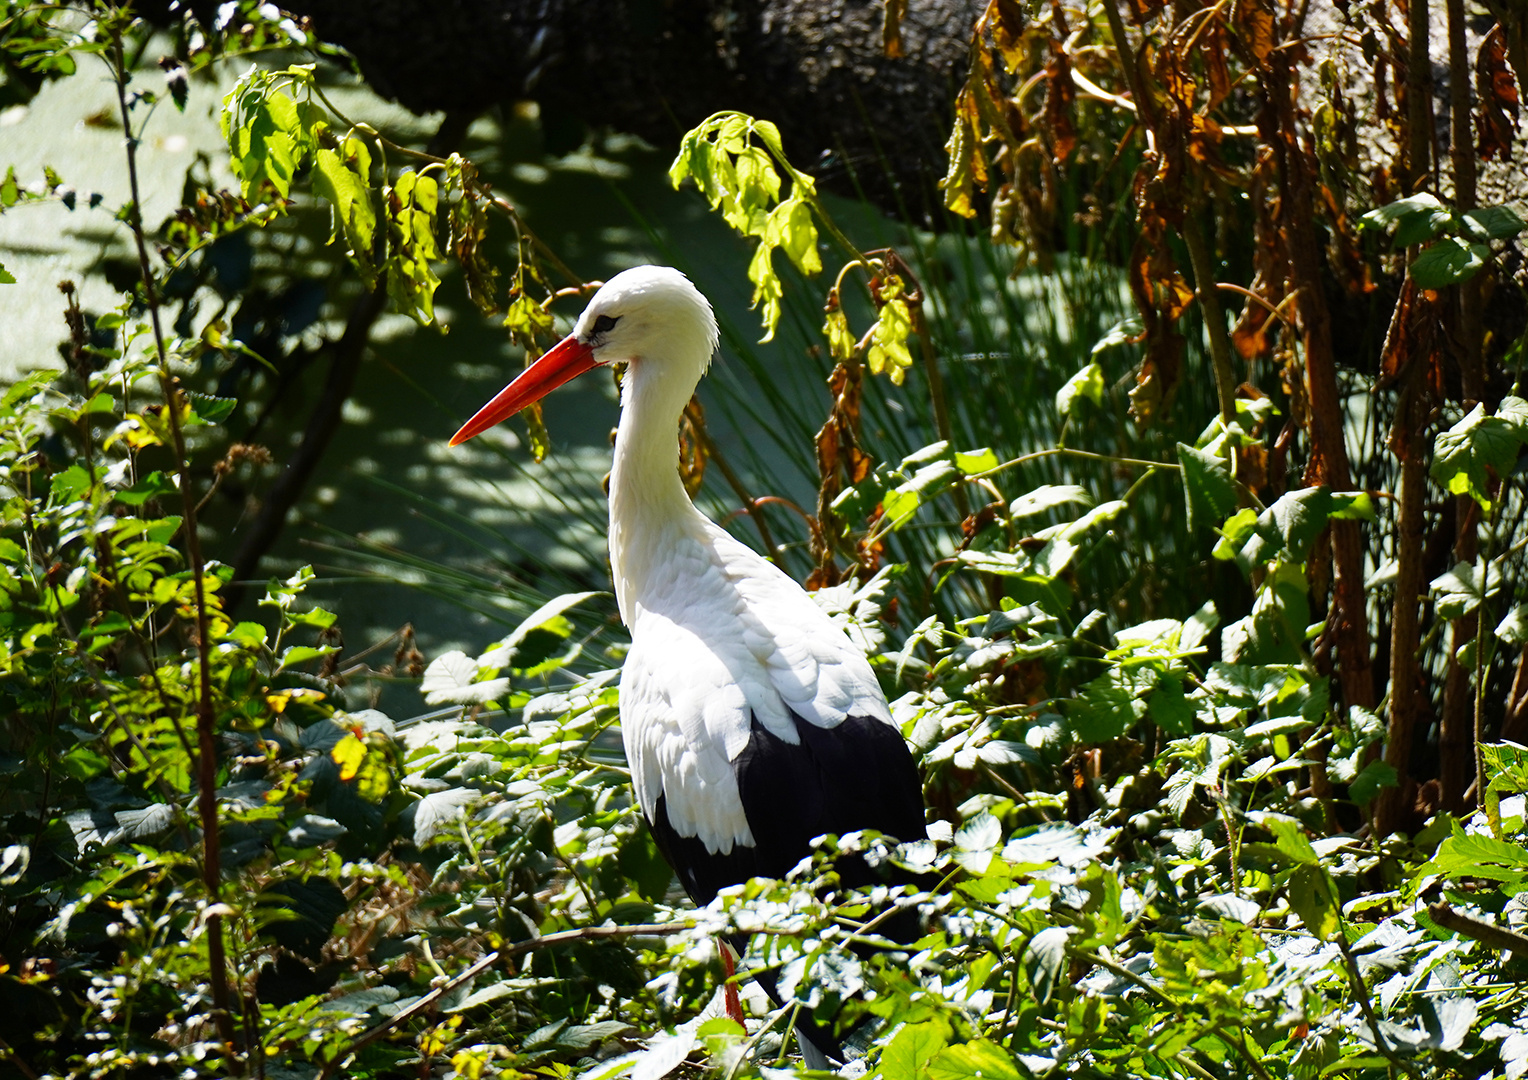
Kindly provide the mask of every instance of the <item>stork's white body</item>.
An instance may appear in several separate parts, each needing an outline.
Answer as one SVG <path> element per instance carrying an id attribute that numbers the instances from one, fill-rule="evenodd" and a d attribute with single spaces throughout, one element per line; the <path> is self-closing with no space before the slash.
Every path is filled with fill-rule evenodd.
<path id="1" fill-rule="evenodd" d="M 821 608 L 789 577 L 696 511 L 676 469 L 676 434 L 680 418 L 717 345 L 717 327 L 708 302 L 681 273 L 663 267 L 638 267 L 615 276 L 597 292 L 569 336 L 482 409 L 453 439 L 453 445 L 493 425 L 573 376 L 601 363 L 628 363 L 610 481 L 610 557 L 619 610 L 633 638 L 619 687 L 622 731 L 638 803 L 690 896 L 704 904 L 722 887 L 756 876 L 782 876 L 809 851 L 814 836 L 871 827 L 906 840 L 925 835 L 920 784 L 912 760 L 867 660 Z M 869 869 L 839 864 L 845 883 Z"/>
<path id="2" fill-rule="evenodd" d="M 633 641 L 622 671 L 620 702 L 623 737 L 640 806 L 650 821 L 663 794 L 670 824 L 680 836 L 696 836 L 710 853 L 729 854 L 734 845 L 752 846 L 756 842 L 740 798 L 734 764 L 750 740 L 754 720 L 787 744 L 798 745 L 797 718 L 826 729 L 839 725 L 852 712 L 892 724 L 885 700 L 866 658 L 795 581 L 699 513 L 688 498 L 675 467 L 675 431 L 713 346 L 708 334 L 671 343 L 691 355 L 667 358 L 665 367 L 639 359 L 628 370 L 610 480 L 610 555 L 618 604 Z"/>

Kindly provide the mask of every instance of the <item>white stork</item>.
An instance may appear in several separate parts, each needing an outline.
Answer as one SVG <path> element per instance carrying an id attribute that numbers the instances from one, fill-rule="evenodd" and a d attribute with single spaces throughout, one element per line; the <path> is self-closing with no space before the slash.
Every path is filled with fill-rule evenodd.
<path id="1" fill-rule="evenodd" d="M 676 435 L 681 416 L 718 345 L 718 328 L 709 303 L 684 275 L 671 268 L 642 265 L 617 274 L 598 290 L 570 333 L 473 416 L 450 440 L 453 447 L 493 426 L 579 374 L 599 365 L 627 362 L 609 489 L 609 542 L 614 591 L 632 642 L 620 679 L 620 728 L 638 802 L 664 854 L 695 904 L 708 904 L 720 889 L 756 876 L 782 878 L 810 851 L 814 837 L 871 828 L 905 841 L 926 836 L 921 786 L 916 767 L 866 658 L 797 582 L 711 522 L 693 506 L 677 474 Z M 869 869 L 842 861 L 839 868 L 846 885 L 869 883 Z M 818 1032 L 819 1049 L 841 1060 L 841 1051 Z"/>

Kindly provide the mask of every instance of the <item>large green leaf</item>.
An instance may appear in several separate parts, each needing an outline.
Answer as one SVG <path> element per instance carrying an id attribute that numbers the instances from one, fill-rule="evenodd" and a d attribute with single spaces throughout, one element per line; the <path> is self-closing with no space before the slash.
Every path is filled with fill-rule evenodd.
<path id="1" fill-rule="evenodd" d="M 1449 429 L 1436 437 L 1430 476 L 1453 494 L 1470 494 L 1487 514 L 1493 509 L 1488 468 L 1505 477 L 1515 463 L 1524 440 L 1519 412 L 1515 410 L 1504 416 L 1486 416 L 1483 405 L 1477 405 L 1470 413 Z"/>
<path id="2" fill-rule="evenodd" d="M 1237 501 L 1235 482 L 1228 461 L 1221 457 L 1179 442 L 1177 449 L 1186 496 L 1189 534 L 1223 520 L 1235 510 Z"/>

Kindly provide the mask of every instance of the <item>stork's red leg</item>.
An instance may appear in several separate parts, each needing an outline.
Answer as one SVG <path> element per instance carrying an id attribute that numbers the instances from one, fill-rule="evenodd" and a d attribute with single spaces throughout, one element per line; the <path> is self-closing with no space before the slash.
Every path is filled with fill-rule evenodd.
<path id="1" fill-rule="evenodd" d="M 726 981 L 724 991 L 725 1008 L 728 1016 L 740 1025 L 745 1026 L 737 984 L 733 980 L 736 970 L 733 951 L 727 942 L 719 938 L 717 942 L 723 965 Z"/>

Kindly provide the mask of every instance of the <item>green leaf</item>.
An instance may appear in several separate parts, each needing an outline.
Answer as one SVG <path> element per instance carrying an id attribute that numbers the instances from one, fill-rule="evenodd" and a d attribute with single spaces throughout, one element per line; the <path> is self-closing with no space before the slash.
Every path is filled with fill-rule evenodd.
<path id="1" fill-rule="evenodd" d="M 1465 229 L 1472 239 L 1480 241 L 1508 239 L 1516 236 L 1528 226 L 1512 209 L 1504 205 L 1492 205 L 1467 211 L 1462 215 L 1465 223 Z"/>
<path id="2" fill-rule="evenodd" d="M 515 654 L 527 637 L 537 630 L 550 630 L 563 638 L 571 633 L 571 624 L 561 618 L 565 612 L 592 598 L 609 594 L 598 591 L 585 591 L 559 595 L 546 602 L 528 616 L 507 636 L 477 659 L 476 664 L 481 671 L 496 673 L 515 659 Z"/>
<path id="3" fill-rule="evenodd" d="M 928 1080 L 1024 1080 L 1010 1053 L 997 1045 L 984 1039 L 945 1048 L 928 1063 Z"/>
<path id="4" fill-rule="evenodd" d="M 1309 931 L 1321 941 L 1329 940 L 1340 930 L 1340 910 L 1334 885 L 1326 869 L 1315 862 L 1298 865 L 1289 877 L 1288 894 L 1290 906 L 1300 917 Z"/>
<path id="5" fill-rule="evenodd" d="M 1121 736 L 1146 715 L 1149 708 L 1141 695 L 1155 686 L 1155 673 L 1137 674 L 1139 669 L 1118 668 L 1105 673 L 1085 685 L 1076 697 L 1063 702 L 1063 711 L 1066 721 L 1078 740 L 1085 743 L 1102 743 Z"/>
<path id="6" fill-rule="evenodd" d="M 61 371 L 51 368 L 42 368 L 22 376 L 6 389 L 0 401 L 6 407 L 13 407 L 19 403 L 31 399 L 45 389 Z"/>
<path id="7" fill-rule="evenodd" d="M 253 68 L 225 95 L 220 122 L 224 138 L 230 150 L 232 169 L 240 180 L 242 196 L 256 204 L 267 197 L 266 188 L 280 200 L 289 198 L 292 179 L 315 144 L 315 127 L 327 120 L 324 112 L 309 102 L 298 103 L 277 86 L 312 80 L 312 67 L 294 67 L 278 74 Z"/>
<path id="8" fill-rule="evenodd" d="M 439 185 L 432 175 L 407 170 L 399 175 L 396 185 L 387 192 L 384 201 L 389 207 L 390 254 L 388 261 L 388 287 L 390 295 L 399 308 L 422 325 L 434 323 L 433 296 L 441 281 L 431 265 L 442 258 L 436 236 Z"/>
<path id="9" fill-rule="evenodd" d="M 983 811 L 965 822 L 955 835 L 954 840 L 955 846 L 962 851 L 991 851 L 1002 842 L 1001 823 L 990 813 Z"/>
<path id="10" fill-rule="evenodd" d="M 1267 813 L 1257 818 L 1257 823 L 1274 835 L 1276 849 L 1293 863 L 1314 865 L 1319 863 L 1319 858 L 1306 833 L 1304 827 L 1297 819 L 1279 814 Z"/>
<path id="11" fill-rule="evenodd" d="M 1517 844 L 1489 836 L 1464 832 L 1458 822 L 1453 822 L 1453 834 L 1441 843 L 1435 857 L 1416 872 L 1416 878 L 1438 872 L 1450 878 L 1476 878 L 1513 882 L 1528 879 L 1528 850 Z"/>
<path id="12" fill-rule="evenodd" d="M 1528 604 L 1518 604 L 1495 626 L 1495 633 L 1498 638 L 1509 645 L 1521 646 L 1528 642 Z"/>
<path id="13" fill-rule="evenodd" d="M 93 483 L 91 475 L 81 464 L 74 464 L 54 475 L 50 487 L 50 494 L 54 505 L 64 505 L 74 501 L 92 489 Z"/>
<path id="14" fill-rule="evenodd" d="M 1366 764 L 1349 786 L 1349 796 L 1357 805 L 1364 805 L 1370 802 L 1381 789 L 1397 787 L 1399 782 L 1397 771 L 1393 766 L 1381 760 L 1375 760 Z"/>
<path id="15" fill-rule="evenodd" d="M 1009 508 L 1011 516 L 1017 519 L 1034 516 L 1061 505 L 1078 504 L 1089 507 L 1095 505 L 1092 496 L 1083 488 L 1077 485 L 1058 485 L 1046 484 L 1014 499 Z"/>
<path id="16" fill-rule="evenodd" d="M 338 652 L 338 648 L 334 646 L 291 646 L 284 650 L 280 659 L 280 668 L 284 670 L 311 660 Z"/>
<path id="17" fill-rule="evenodd" d="M 1093 401 L 1095 406 L 1101 405 L 1104 391 L 1104 381 L 1102 367 L 1096 362 L 1091 362 L 1072 376 L 1056 394 L 1055 402 L 1057 411 L 1063 418 L 1069 417 L 1083 398 Z"/>
<path id="18" fill-rule="evenodd" d="M 1331 510 L 1329 516 L 1331 520 L 1359 520 L 1372 521 L 1377 520 L 1373 497 L 1366 491 L 1336 492 L 1331 494 Z"/>
<path id="19" fill-rule="evenodd" d="M 928 1020 L 919 1023 L 907 1024 L 896 1034 L 883 1052 L 880 1061 L 880 1074 L 890 1080 L 917 1080 L 924 1075 L 928 1063 L 948 1045 L 949 1025 L 941 1020 Z"/>
<path id="20" fill-rule="evenodd" d="M 1260 526 L 1267 519 L 1283 542 L 1284 551 L 1293 561 L 1303 561 L 1311 545 L 1327 524 L 1332 512 L 1333 504 L 1331 493 L 1326 488 L 1317 486 L 1289 492 L 1276 501 L 1259 520 Z"/>
<path id="21" fill-rule="evenodd" d="M 173 479 L 158 471 L 154 471 L 141 479 L 130 487 L 113 493 L 113 498 L 127 506 L 140 506 L 152 498 L 176 494 L 178 490 Z"/>
<path id="22" fill-rule="evenodd" d="M 1435 606 L 1436 615 L 1444 619 L 1458 619 L 1472 612 L 1482 601 L 1499 592 L 1502 582 L 1501 570 L 1494 563 L 1488 571 L 1483 560 L 1473 564 L 1460 562 L 1430 583 L 1432 590 L 1440 594 Z"/>
<path id="23" fill-rule="evenodd" d="M 1439 235 L 1450 223 L 1453 217 L 1452 210 L 1431 194 L 1424 192 L 1366 212 L 1360 219 L 1360 227 L 1384 229 L 1393 223 L 1398 223 L 1394 243 L 1397 248 L 1407 247 Z"/>
<path id="24" fill-rule="evenodd" d="M 227 632 L 225 638 L 247 649 L 258 649 L 263 647 L 267 640 L 267 630 L 259 623 L 246 621 L 238 623 Z"/>
<path id="25" fill-rule="evenodd" d="M 333 212 L 332 240 L 344 239 L 348 255 L 356 265 L 368 286 L 376 279 L 374 253 L 376 216 L 369 185 L 371 163 L 369 150 L 362 139 L 348 136 L 339 152 L 325 148 L 315 151 L 314 190 L 331 204 Z"/>
<path id="26" fill-rule="evenodd" d="M 804 274 L 811 276 L 821 271 L 822 265 L 818 249 L 818 235 L 809 204 L 801 197 L 793 197 L 777 205 L 769 214 L 765 232 L 765 240 L 784 249 L 794 265 Z M 778 190 L 778 177 L 775 184 Z"/>
<path id="27" fill-rule="evenodd" d="M 1487 514 L 1492 510 L 1488 467 L 1502 477 L 1511 471 L 1523 442 L 1520 414 L 1516 407 L 1508 416 L 1486 416 L 1483 405 L 1477 405 L 1470 413 L 1449 429 L 1436 436 L 1433 461 L 1429 471 L 1432 478 L 1453 494 L 1470 494 Z"/>
<path id="28" fill-rule="evenodd" d="M 236 398 L 228 397 L 217 397 L 192 391 L 187 393 L 192 407 L 191 418 L 186 426 L 209 425 L 223 423 L 239 404 Z"/>
<path id="29" fill-rule="evenodd" d="M 1052 926 L 1042 930 L 1031 939 L 1024 951 L 1021 962 L 1036 998 L 1042 1005 L 1049 1001 L 1066 962 L 1066 946 L 1072 932 L 1069 928 Z"/>
<path id="30" fill-rule="evenodd" d="M 960 478 L 960 472 L 949 459 L 941 459 L 920 467 L 913 476 L 885 495 L 882 502 L 883 516 L 893 530 L 908 521 L 922 504 L 934 498 Z"/>
<path id="31" fill-rule="evenodd" d="M 1410 265 L 1408 274 L 1419 288 L 1438 289 L 1471 279 L 1491 257 L 1490 249 L 1483 244 L 1471 243 L 1461 237 L 1445 237 L 1424 248 Z"/>
<path id="32" fill-rule="evenodd" d="M 1516 396 L 1508 396 L 1503 398 L 1496 414 L 1501 419 L 1521 441 L 1528 442 L 1528 401 Z"/>
<path id="33" fill-rule="evenodd" d="M 762 241 L 757 247 L 748 267 L 747 276 L 754 286 L 750 309 L 762 309 L 761 317 L 766 333 L 759 343 L 766 343 L 773 340 L 782 312 L 783 287 L 774 269 L 771 256 L 773 247 Z"/>
<path id="34" fill-rule="evenodd" d="M 769 207 L 779 196 L 782 181 L 768 154 L 762 147 L 747 145 L 736 153 L 732 166 L 732 184 L 722 197 L 721 204 L 724 219 L 736 230 L 746 235 L 763 237 L 772 244 L 779 244 L 778 240 L 768 240 L 771 226 L 780 232 L 789 226 L 770 221 Z M 815 233 L 808 210 L 806 226 L 812 230 L 815 256 Z"/>
<path id="35" fill-rule="evenodd" d="M 1488 787 L 1496 790 L 1514 792 L 1528 792 L 1528 748 L 1511 742 L 1480 744 L 1480 751 L 1489 779 Z"/>
<path id="36" fill-rule="evenodd" d="M 1229 462 L 1218 456 L 1180 442 L 1177 446 L 1177 455 L 1180 462 L 1187 503 L 1187 526 L 1191 535 L 1200 527 L 1210 527 L 1213 522 L 1222 520 L 1235 510 L 1237 502 L 1236 488 Z"/>
<path id="37" fill-rule="evenodd" d="M 12 284 L 16 283 L 16 278 L 5 268 L 3 264 L 0 264 L 0 284 Z"/>
<path id="38" fill-rule="evenodd" d="M 867 354 L 867 365 L 872 375 L 888 374 L 893 384 L 900 386 L 913 361 L 906 343 L 912 325 L 909 311 L 904 300 L 895 296 L 882 306 L 877 322 L 872 329 L 871 346 Z"/>
<path id="39" fill-rule="evenodd" d="M 987 472 L 998 467 L 1000 463 L 997 455 L 992 449 L 984 447 L 963 452 L 956 452 L 954 459 L 955 467 L 965 476 L 971 476 Z"/>
<path id="40" fill-rule="evenodd" d="M 1142 318 L 1136 313 L 1124 318 L 1113 326 L 1092 346 L 1091 354 L 1095 356 L 1104 350 L 1126 344 L 1138 339 L 1145 333 Z"/>
<path id="41" fill-rule="evenodd" d="M 1175 675 L 1164 673 L 1155 689 L 1147 699 L 1148 713 L 1151 719 L 1170 735 L 1177 736 L 1189 735 L 1193 732 L 1196 709 L 1184 693 L 1182 678 Z"/>

